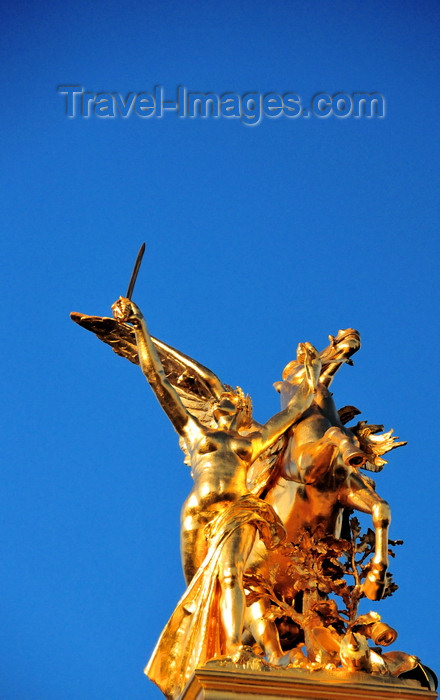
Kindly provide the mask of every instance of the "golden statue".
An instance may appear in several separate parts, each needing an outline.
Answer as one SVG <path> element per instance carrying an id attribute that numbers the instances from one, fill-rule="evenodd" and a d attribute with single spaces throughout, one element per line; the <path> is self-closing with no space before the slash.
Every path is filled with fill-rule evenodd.
<path id="1" fill-rule="evenodd" d="M 297 361 L 304 366 L 304 377 L 294 395 L 285 408 L 259 429 L 253 429 L 250 399 L 239 388 L 235 392 L 223 388 L 215 395 L 203 422 L 184 406 L 177 392 L 167 378 L 139 308 L 127 298 L 121 298 L 112 306 L 116 320 L 130 323 L 134 328 L 139 359 L 142 370 L 181 439 L 194 477 L 194 487 L 183 507 L 181 536 L 183 565 L 189 587 L 164 631 L 147 669 L 148 675 L 169 695 L 173 696 L 179 693 L 197 665 L 219 654 L 231 656 L 233 661 L 239 661 L 243 651 L 242 639 L 246 602 L 243 584 L 243 573 L 258 530 L 265 547 L 272 548 L 284 537 L 284 527 L 269 505 L 249 492 L 247 485 L 247 473 L 250 465 L 265 453 L 311 405 L 319 376 L 321 364 L 317 353 L 310 344 L 299 344 Z M 220 584 L 216 593 L 216 580 Z"/>
<path id="2" fill-rule="evenodd" d="M 389 540 L 390 507 L 376 492 L 373 480 L 359 470 L 379 472 L 387 462 L 382 455 L 404 444 L 380 425 L 360 421 L 352 427 L 346 425 L 361 412 L 351 405 L 337 410 L 329 388 L 336 373 L 360 347 L 360 334 L 351 328 L 338 333 L 320 354 L 308 343 L 299 344 L 296 359 L 288 363 L 275 387 L 281 396 L 281 411 L 262 426 L 253 419 L 251 400 L 238 387 L 234 391 L 206 367 L 150 335 L 142 312 L 130 299 L 144 249 L 140 251 L 126 296 L 112 306 L 114 319 L 71 313 L 73 320 L 93 332 L 119 354 L 139 365 L 177 432 L 195 484 L 183 507 L 181 523 L 181 554 L 187 588 L 161 636 L 145 671 L 169 699 L 177 700 L 195 670 L 214 659 L 239 667 L 325 670 L 337 675 L 362 672 L 379 677 L 410 677 L 433 691 L 436 676 L 414 656 L 401 652 L 381 652 L 378 648 L 392 643 L 398 634 L 373 611 L 359 616 L 358 605 L 362 597 L 377 600 L 392 594 L 397 589 L 388 570 L 388 553 L 401 542 Z M 374 529 L 362 534 L 358 520 L 350 515 L 355 510 L 371 515 Z"/>

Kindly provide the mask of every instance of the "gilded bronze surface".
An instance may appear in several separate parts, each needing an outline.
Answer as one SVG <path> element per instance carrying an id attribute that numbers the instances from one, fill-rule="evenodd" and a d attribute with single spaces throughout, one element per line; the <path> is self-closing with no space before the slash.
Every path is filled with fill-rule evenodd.
<path id="1" fill-rule="evenodd" d="M 145 671 L 169 699 L 177 700 L 196 670 L 215 658 L 241 669 L 324 671 L 338 680 L 361 674 L 384 678 L 411 678 L 419 687 L 434 691 L 435 675 L 414 656 L 398 651 L 381 652 L 397 638 L 397 632 L 380 619 L 376 612 L 359 615 L 358 604 L 363 597 L 377 602 L 397 589 L 388 570 L 390 553 L 402 542 L 387 539 L 391 516 L 389 504 L 377 494 L 373 480 L 364 471 L 378 473 L 387 462 L 382 455 L 405 444 L 381 426 L 363 421 L 347 426 L 361 411 L 350 405 L 338 410 L 329 387 L 339 369 L 360 349 L 360 334 L 354 329 L 341 330 L 319 354 L 310 343 L 299 343 L 296 358 L 288 363 L 275 386 L 281 397 L 281 411 L 262 426 L 253 419 L 251 399 L 239 389 L 223 384 L 213 372 L 169 345 L 150 336 L 143 314 L 130 298 L 144 250 L 140 251 L 126 297 L 120 297 L 113 305 L 113 318 L 71 314 L 73 320 L 94 333 L 121 355 L 138 364 L 175 429 L 195 483 L 182 508 L 181 527 L 182 564 L 187 587 L 160 638 Z M 363 532 L 353 510 L 370 515 L 373 528 Z"/>
<path id="2" fill-rule="evenodd" d="M 311 673 L 301 669 L 291 669 L 287 672 L 280 668 L 272 667 L 267 671 L 244 669 L 222 661 L 211 661 L 202 668 L 197 669 L 180 700 L 251 700 L 272 700 L 278 699 L 301 700 L 395 700 L 434 700 L 438 697 L 436 693 L 420 686 L 416 680 L 396 678 L 392 676 L 379 676 L 362 672 L 352 673 L 348 676 L 334 671 L 318 670 Z"/>

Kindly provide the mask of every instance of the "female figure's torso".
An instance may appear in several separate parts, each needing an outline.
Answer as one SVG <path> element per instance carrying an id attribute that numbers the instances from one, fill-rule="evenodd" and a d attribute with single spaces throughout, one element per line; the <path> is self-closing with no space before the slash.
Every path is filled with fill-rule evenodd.
<path id="1" fill-rule="evenodd" d="M 185 578 L 189 582 L 201 564 L 207 551 L 207 541 L 204 534 L 204 527 L 233 501 L 248 493 L 246 478 L 252 455 L 252 442 L 233 431 L 217 430 L 205 430 L 201 438 L 191 446 L 190 454 L 194 485 L 191 492 L 183 505 L 181 516 L 181 552 Z"/>
<path id="2" fill-rule="evenodd" d="M 218 502 L 234 500 L 248 492 L 246 481 L 247 472 L 252 455 L 252 444 L 250 440 L 241 436 L 236 431 L 214 430 L 207 430 L 193 447 L 190 454 L 194 486 L 192 492 L 202 510 Z"/>

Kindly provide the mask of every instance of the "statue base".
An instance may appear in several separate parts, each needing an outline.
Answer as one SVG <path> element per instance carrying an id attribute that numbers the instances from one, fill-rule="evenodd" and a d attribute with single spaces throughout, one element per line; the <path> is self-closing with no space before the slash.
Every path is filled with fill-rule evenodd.
<path id="1" fill-rule="evenodd" d="M 270 666 L 267 670 L 245 670 L 230 663 L 219 661 L 211 661 L 194 672 L 179 700 L 275 700 L 281 698 L 292 700 L 433 700 L 438 697 L 436 692 L 424 688 L 415 680 L 400 679 L 388 676 L 375 676 L 357 672 L 336 674 L 325 671 L 312 672 L 300 669 L 278 669 Z"/>

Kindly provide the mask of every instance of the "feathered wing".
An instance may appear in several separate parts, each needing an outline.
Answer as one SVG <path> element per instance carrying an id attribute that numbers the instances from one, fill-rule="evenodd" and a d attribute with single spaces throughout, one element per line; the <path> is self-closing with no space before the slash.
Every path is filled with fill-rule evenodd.
<path id="1" fill-rule="evenodd" d="M 230 386 L 222 383 L 216 375 L 207 368 L 169 345 L 153 337 L 152 338 L 168 380 L 176 390 L 185 408 L 204 425 L 210 428 L 215 426 L 212 414 L 212 404 L 222 392 L 230 390 Z M 128 324 L 118 322 L 109 317 L 91 316 L 73 312 L 69 314 L 74 322 L 92 332 L 102 341 L 109 345 L 115 353 L 135 364 L 139 364 L 134 328 Z M 248 485 L 253 494 L 259 495 L 268 488 L 268 483 L 272 481 L 278 472 L 276 468 L 287 444 L 287 437 L 283 435 L 251 465 L 248 476 Z M 189 465 L 189 457 L 184 440 L 180 437 L 179 444 L 185 455 L 185 463 Z M 243 432 L 245 435 L 263 427 L 254 420 L 252 426 Z"/>
<path id="2" fill-rule="evenodd" d="M 212 415 L 211 408 L 212 401 L 218 398 L 227 388 L 213 372 L 188 356 L 154 337 L 152 339 L 157 351 L 167 378 L 177 392 L 185 408 L 203 424 L 211 428 Z M 92 332 L 101 340 L 110 346 L 115 353 L 129 360 L 135 364 L 139 364 L 135 335 L 133 328 L 129 324 L 117 322 L 112 318 L 86 315 L 73 312 L 70 316 L 74 322 Z"/>
<path id="3" fill-rule="evenodd" d="M 139 364 L 138 355 L 134 331 L 132 327 L 127 324 L 118 323 L 112 318 L 87 315 L 73 312 L 69 315 L 74 322 L 92 332 L 101 340 L 110 346 L 115 353 L 127 359 L 135 364 Z"/>

